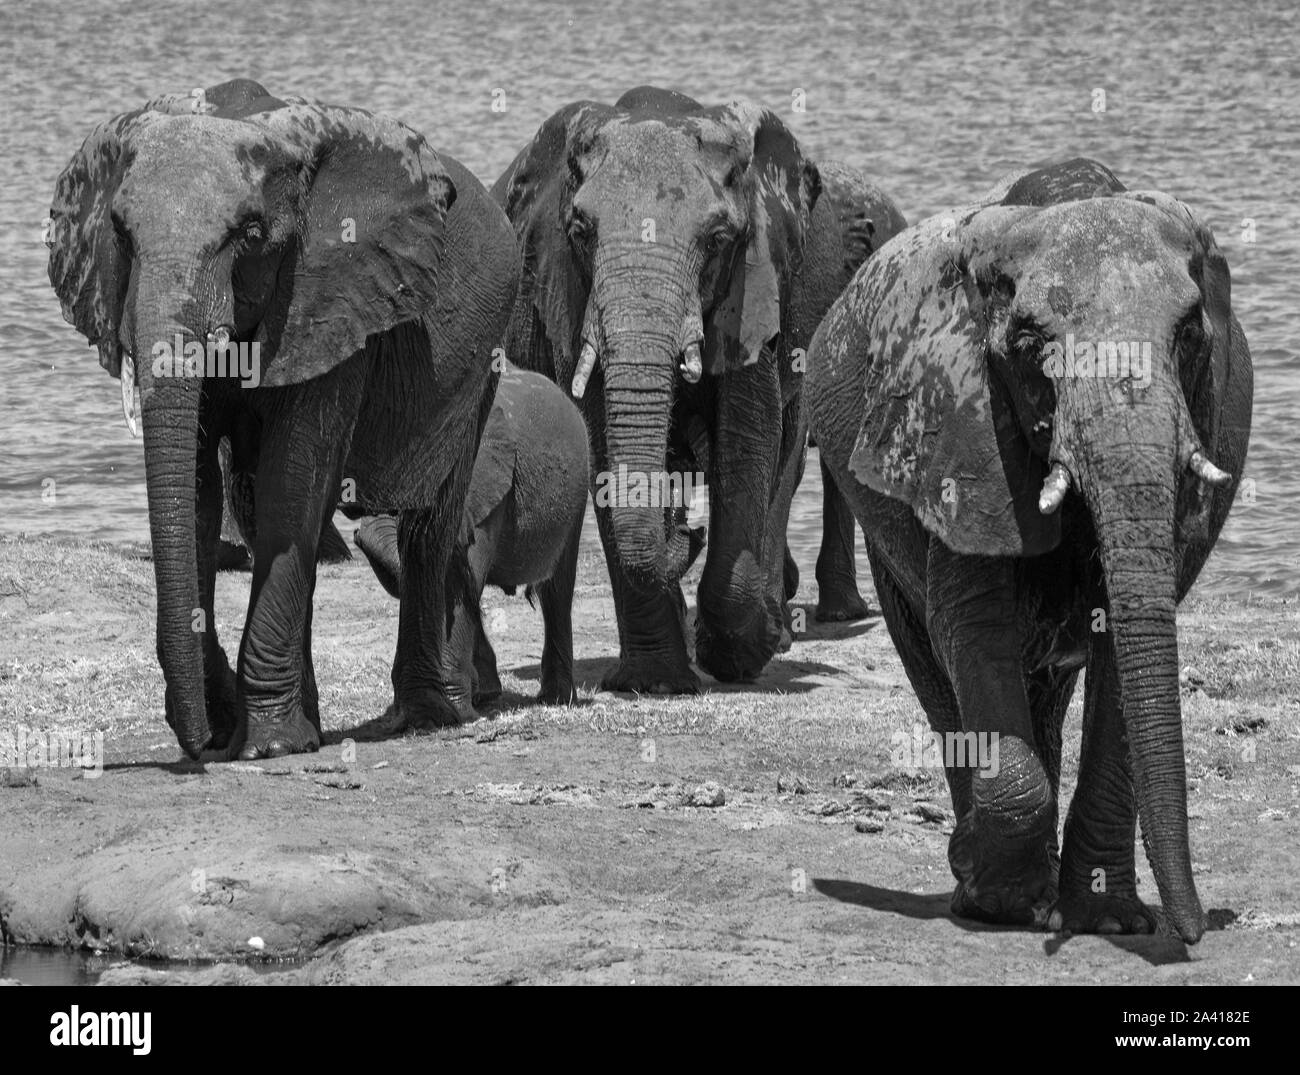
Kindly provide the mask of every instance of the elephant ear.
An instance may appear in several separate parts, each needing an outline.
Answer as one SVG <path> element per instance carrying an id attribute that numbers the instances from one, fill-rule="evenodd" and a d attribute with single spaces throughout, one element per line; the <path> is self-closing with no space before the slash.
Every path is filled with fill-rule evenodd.
<path id="1" fill-rule="evenodd" d="M 569 104 L 548 118 L 494 188 L 494 193 L 512 223 L 523 254 L 524 270 L 518 303 L 530 303 L 557 363 L 557 372 L 567 377 L 574 367 L 589 285 L 572 257 L 566 232 L 567 214 L 579 181 L 573 170 L 573 161 L 581 156 L 598 127 L 619 113 L 597 102 L 581 101 Z"/>
<path id="2" fill-rule="evenodd" d="M 441 162 L 422 135 L 398 121 L 356 109 L 295 103 L 243 116 L 250 132 L 243 151 L 254 164 L 268 162 L 287 150 L 297 167 L 297 183 L 293 184 L 299 219 L 297 233 L 287 241 L 280 265 L 277 294 L 254 336 L 261 348 L 262 383 L 270 387 L 300 383 L 325 374 L 364 346 L 368 337 L 419 317 L 433 306 L 447 213 L 455 199 L 455 189 Z"/>
<path id="3" fill-rule="evenodd" d="M 119 333 L 130 276 L 130 254 L 126 241 L 116 233 L 112 216 L 113 204 L 133 155 L 132 142 L 151 124 L 167 121 L 163 115 L 144 108 L 118 116 L 96 126 L 58 178 L 50 214 L 48 276 L 61 304 L 63 317 L 98 348 L 100 365 L 116 377 L 120 377 L 122 349 Z"/>
<path id="4" fill-rule="evenodd" d="M 1047 466 L 1033 454 L 1016 421 L 1013 403 L 989 364 L 989 328 L 998 301 L 985 255 L 1005 229 L 1036 209 L 995 207 L 966 208 L 952 217 L 934 216 L 900 235 L 868 261 L 835 307 L 819 338 L 868 349 L 869 360 L 863 416 L 848 466 L 858 480 L 877 492 L 909 504 L 924 527 L 957 553 L 1018 556 L 1049 552 L 1060 540 L 1060 514 L 1043 516 L 1036 506 Z M 841 326 L 844 318 L 860 328 L 856 337 L 846 336 Z"/>
<path id="5" fill-rule="evenodd" d="M 251 103 L 268 99 L 275 100 L 261 84 L 249 79 L 235 79 L 207 88 L 196 88 L 187 94 L 177 93 L 162 94 L 146 103 L 145 109 L 171 114 L 215 114 L 219 116 L 228 116 L 236 114 Z"/>
<path id="6" fill-rule="evenodd" d="M 1209 226 L 1183 202 L 1159 191 L 1129 191 L 1123 196 L 1161 209 L 1191 233 L 1193 253 L 1189 265 L 1189 273 L 1200 290 L 1203 312 L 1203 328 L 1209 342 L 1208 362 L 1182 370 L 1184 389 L 1193 421 L 1203 446 L 1213 454 L 1218 444 L 1232 370 L 1232 335 L 1242 336 L 1231 309 L 1231 276 L 1226 260 Z"/>
<path id="7" fill-rule="evenodd" d="M 465 503 L 463 540 L 471 540 L 474 528 L 484 521 L 511 493 L 514 486 L 518 452 L 515 432 L 517 428 L 513 413 L 515 396 L 511 386 L 512 373 L 508 372 L 501 379 L 482 434 Z"/>
<path id="8" fill-rule="evenodd" d="M 705 329 L 710 372 L 716 374 L 757 362 L 766 344 L 782 331 L 782 312 L 786 309 L 790 280 L 801 264 L 810 216 L 822 188 L 818 169 L 804 157 L 793 135 L 773 112 L 742 100 L 705 112 L 705 116 L 737 131 L 744 146 L 752 147 L 744 179 L 750 217 L 747 241 L 742 252 L 735 252 L 727 290 L 711 311 Z"/>
<path id="9" fill-rule="evenodd" d="M 1047 206 L 1072 201 L 1111 196 L 1125 191 L 1125 187 L 1109 168 L 1094 159 L 1078 157 L 1067 160 L 1043 165 L 1020 173 L 1013 173 L 1001 180 L 987 200 L 1005 205 Z"/>

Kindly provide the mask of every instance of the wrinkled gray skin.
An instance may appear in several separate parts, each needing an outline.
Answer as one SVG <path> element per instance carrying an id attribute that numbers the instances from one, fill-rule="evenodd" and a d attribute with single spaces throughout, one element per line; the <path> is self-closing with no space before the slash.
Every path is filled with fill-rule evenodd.
<path id="1" fill-rule="evenodd" d="M 473 582 L 473 601 L 459 608 L 449 636 L 465 703 L 461 712 L 463 720 L 476 716 L 467 698 L 477 705 L 495 700 L 501 693 L 495 655 L 482 626 L 480 600 L 484 585 L 497 585 L 512 595 L 520 585 L 538 596 L 544 620 L 540 702 L 567 705 L 576 699 L 573 677 L 571 609 L 580 534 L 586 505 L 589 474 L 587 435 L 581 414 L 560 387 L 541 375 L 507 366 L 502 375 L 475 462 L 465 507 L 461 545 Z M 354 536 L 385 588 L 396 597 L 400 587 L 401 562 L 395 518 L 384 516 L 366 520 Z"/>
<path id="2" fill-rule="evenodd" d="M 1134 835 L 1138 816 L 1168 923 L 1189 944 L 1206 928 L 1190 867 L 1174 609 L 1202 568 L 1229 510 L 1244 465 L 1251 417 L 1252 369 L 1245 337 L 1231 311 L 1229 271 L 1210 231 L 1183 205 L 1165 194 L 1127 191 L 1102 164 L 1080 159 L 1010 177 L 978 204 L 922 222 L 884 246 L 832 308 L 813 343 L 807 389 L 813 433 L 833 478 L 864 528 L 875 582 L 892 637 L 934 730 L 997 733 L 1000 771 L 990 779 L 958 766 L 947 772 L 958 824 L 950 842 L 954 912 L 970 918 L 1089 932 L 1146 932 L 1157 922 L 1136 894 Z M 1146 341 L 1151 345 L 1149 378 L 1071 376 L 1043 361 L 1071 333 L 1075 341 Z M 1058 853 L 1057 821 L 1062 722 L 1079 670 L 1088 668 L 1079 777 Z M 1052 464 L 1069 483 L 1043 488 Z"/>
<path id="3" fill-rule="evenodd" d="M 525 258 L 524 278 L 506 338 L 513 361 L 552 378 L 579 398 L 590 436 L 594 492 L 600 475 L 704 474 L 710 489 L 709 549 L 698 593 L 694 658 L 719 680 L 751 680 L 788 638 L 785 525 L 805 454 L 806 426 L 801 400 L 803 363 L 795 360 L 844 282 L 845 239 L 834 200 L 821 198 L 824 180 L 774 113 L 742 101 L 711 109 L 671 91 L 640 86 L 612 107 L 591 102 L 570 104 L 548 119 L 492 189 L 514 226 Z M 696 692 L 700 683 L 689 662 L 681 578 L 700 549 L 704 534 L 688 529 L 682 505 L 597 502 L 597 521 L 610 572 L 620 637 L 620 664 L 602 680 L 606 689 L 657 693 Z"/>
<path id="4" fill-rule="evenodd" d="M 236 482 L 232 473 L 231 450 L 229 438 L 221 438 L 218 449 L 218 459 L 224 491 L 223 512 L 217 558 L 217 570 L 242 570 L 251 568 L 252 535 L 256 533 L 254 473 L 243 471 Z M 345 541 L 331 520 L 327 519 L 321 533 L 317 551 L 317 563 L 337 563 L 351 560 L 352 555 Z"/>
<path id="5" fill-rule="evenodd" d="M 456 722 L 457 702 L 443 675 L 449 608 L 466 597 L 449 566 L 477 442 L 492 397 L 491 352 L 517 287 L 519 257 L 507 221 L 472 176 L 401 123 L 362 111 L 272 98 L 256 83 L 240 80 L 206 90 L 206 102 L 167 96 L 97 127 L 58 180 L 52 213 L 50 278 L 69 321 L 99 348 L 101 364 L 116 378 L 135 364 L 158 598 L 157 651 L 166 683 L 165 712 L 184 750 L 194 758 L 210 746 L 247 759 L 317 749 L 321 727 L 309 645 L 318 540 L 340 496 L 358 513 L 397 511 L 405 563 L 391 714 L 396 723 Z M 252 589 L 235 677 L 217 637 L 213 612 L 214 574 L 223 506 L 217 443 L 229 437 L 233 483 L 256 476 Z M 176 375 L 152 363 L 160 346 L 222 338 L 259 345 L 260 385 L 248 388 L 237 377 Z"/>

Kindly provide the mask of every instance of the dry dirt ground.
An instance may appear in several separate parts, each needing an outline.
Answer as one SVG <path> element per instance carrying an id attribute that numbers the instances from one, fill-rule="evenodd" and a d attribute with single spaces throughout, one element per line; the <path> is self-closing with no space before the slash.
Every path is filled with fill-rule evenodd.
<path id="1" fill-rule="evenodd" d="M 385 737 L 375 721 L 387 705 L 397 609 L 361 562 L 324 568 L 316 596 L 315 653 L 327 742 L 319 754 L 251 764 L 184 761 L 161 715 L 162 683 L 153 648 L 153 571 L 142 550 L 0 538 L 0 731 L 105 733 L 106 769 L 97 780 L 70 769 L 0 769 L 0 930 L 8 944 L 69 946 L 198 963 L 112 966 L 102 981 L 937 983 L 1300 982 L 1300 913 L 1300 619 L 1295 601 L 1191 601 L 1180 614 L 1194 874 L 1215 928 L 1192 950 L 1166 937 L 1101 938 L 982 927 L 952 918 L 946 846 L 953 819 L 941 771 L 900 769 L 891 759 L 891 735 L 924 720 L 878 615 L 855 625 L 815 625 L 810 564 L 799 599 L 808 628 L 753 686 L 708 682 L 699 698 L 613 696 L 595 689 L 618 649 L 604 563 L 585 558 L 573 618 L 581 703 L 571 708 L 535 707 L 542 620 L 522 599 L 487 594 L 488 619 L 507 691 L 501 705 L 476 723 L 426 736 Z M 218 580 L 218 629 L 233 654 L 247 599 L 249 575 L 232 574 Z M 1078 752 L 1080 688 L 1066 728 L 1064 797 L 1072 791 Z M 1142 891 L 1154 901 L 1156 888 L 1138 847 Z M 273 960 L 269 976 L 232 962 Z"/>

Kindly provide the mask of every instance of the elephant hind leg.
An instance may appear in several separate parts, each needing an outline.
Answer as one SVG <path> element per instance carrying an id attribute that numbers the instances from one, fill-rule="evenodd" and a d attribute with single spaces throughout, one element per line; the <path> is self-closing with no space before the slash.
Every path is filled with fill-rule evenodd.
<path id="1" fill-rule="evenodd" d="M 838 489 L 826 464 L 823 460 L 820 465 L 823 491 L 823 535 L 815 570 L 818 587 L 818 602 L 814 618 L 820 622 L 835 622 L 861 620 L 870 614 L 870 609 L 858 590 L 855 551 L 856 522 L 847 501 Z"/>
<path id="2" fill-rule="evenodd" d="M 543 615 L 545 635 L 541 667 L 541 681 L 539 699 L 542 703 L 570 705 L 578 699 L 573 677 L 572 600 L 575 583 L 582 519 L 580 512 L 571 528 L 570 535 L 550 576 L 535 587 Z"/>

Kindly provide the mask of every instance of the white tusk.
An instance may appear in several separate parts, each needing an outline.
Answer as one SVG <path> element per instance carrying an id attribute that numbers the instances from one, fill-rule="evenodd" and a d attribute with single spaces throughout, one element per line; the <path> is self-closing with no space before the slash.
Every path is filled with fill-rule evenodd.
<path id="1" fill-rule="evenodd" d="M 135 362 L 131 354 L 123 354 L 120 371 L 120 381 L 123 411 L 127 427 L 133 438 L 140 435 L 138 421 L 140 413 L 140 393 L 136 380 Z"/>
<path id="2" fill-rule="evenodd" d="M 684 380 L 692 384 L 699 382 L 702 376 L 702 363 L 699 340 L 694 340 L 686 348 L 684 352 L 684 362 L 680 367 Z"/>
<path id="3" fill-rule="evenodd" d="M 577 399 L 582 398 L 588 381 L 596 363 L 597 355 L 595 347 L 589 341 L 584 341 L 575 373 L 571 385 L 572 395 Z"/>
<path id="4" fill-rule="evenodd" d="M 1188 464 L 1189 468 L 1202 480 L 1211 485 L 1220 486 L 1228 484 L 1232 479 L 1231 475 L 1216 466 L 1199 450 L 1193 452 Z"/>
<path id="5" fill-rule="evenodd" d="M 1070 474 L 1060 462 L 1053 464 L 1048 476 L 1044 481 L 1038 504 L 1040 512 L 1045 515 L 1050 515 L 1059 509 L 1070 486 Z"/>

